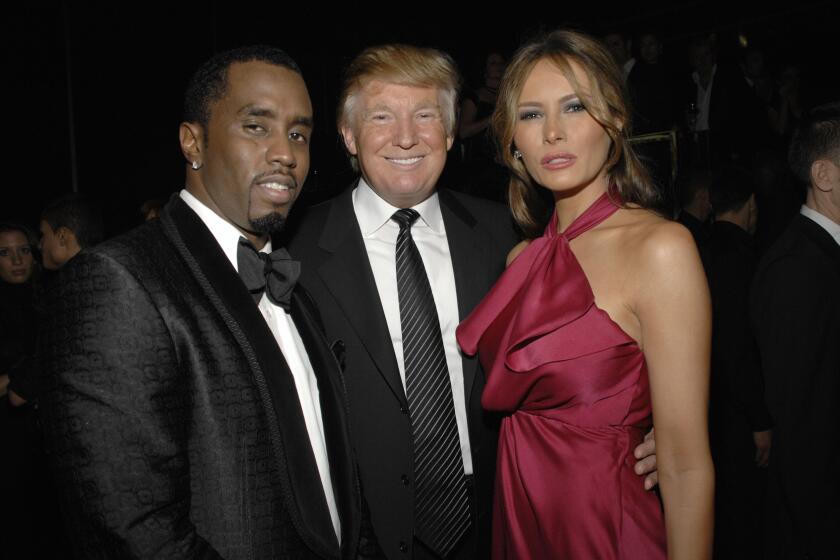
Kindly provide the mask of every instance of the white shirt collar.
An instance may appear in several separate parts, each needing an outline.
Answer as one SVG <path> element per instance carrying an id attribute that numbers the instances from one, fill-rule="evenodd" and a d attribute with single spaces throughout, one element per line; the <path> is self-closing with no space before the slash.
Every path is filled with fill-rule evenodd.
<path id="1" fill-rule="evenodd" d="M 367 237 L 374 234 L 391 220 L 391 217 L 399 208 L 392 205 L 379 196 L 364 180 L 360 179 L 357 187 L 353 193 L 353 204 L 363 237 Z M 413 207 L 421 216 L 415 225 L 430 227 L 434 232 L 440 234 L 445 231 L 437 192 L 434 192 L 430 197 Z"/>
<path id="2" fill-rule="evenodd" d="M 233 266 L 238 271 L 237 249 L 240 238 L 244 237 L 238 229 L 217 214 L 185 189 L 180 191 L 180 198 L 195 212 L 210 231 Z M 260 252 L 271 252 L 271 240 L 269 240 Z"/>
<path id="3" fill-rule="evenodd" d="M 636 59 L 634 57 L 630 57 L 623 65 L 623 71 L 625 79 L 628 77 L 636 63 Z"/>
<path id="4" fill-rule="evenodd" d="M 803 204 L 800 211 L 801 214 L 815 222 L 825 230 L 832 236 L 836 243 L 840 244 L 840 225 L 830 219 L 817 211 Z"/>

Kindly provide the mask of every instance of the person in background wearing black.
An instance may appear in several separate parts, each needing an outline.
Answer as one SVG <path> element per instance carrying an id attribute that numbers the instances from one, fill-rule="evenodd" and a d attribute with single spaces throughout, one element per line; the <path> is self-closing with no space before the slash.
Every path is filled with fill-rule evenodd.
<path id="1" fill-rule="evenodd" d="M 771 421 L 764 400 L 764 387 L 757 350 L 749 321 L 749 288 L 758 262 L 752 236 L 755 230 L 757 215 L 754 184 L 749 174 L 738 168 L 728 167 L 721 170 L 712 183 L 711 199 L 716 218 L 711 228 L 708 275 L 713 305 L 713 328 L 710 407 L 710 437 L 716 470 L 715 559 L 741 559 L 762 558 L 761 534 L 766 476 L 764 469 L 768 463 L 771 445 Z"/>
<path id="2" fill-rule="evenodd" d="M 103 223 L 101 213 L 97 205 L 87 195 L 72 194 L 57 199 L 49 204 L 42 213 L 39 227 L 41 234 L 41 249 L 44 269 L 58 270 L 82 250 L 93 246 L 103 240 Z"/>
<path id="3" fill-rule="evenodd" d="M 17 558 L 60 558 L 60 529 L 43 451 L 36 404 L 38 374 L 35 358 L 38 316 L 36 301 L 40 283 L 39 269 L 35 256 L 35 235 L 23 225 L 0 222 L 0 524 L 2 537 L 0 557 Z"/>
<path id="4" fill-rule="evenodd" d="M 627 79 L 634 106 L 634 116 L 633 131 L 636 135 L 670 130 L 674 127 L 677 113 L 675 101 L 673 97 L 673 81 L 662 61 L 662 44 L 655 33 L 645 32 L 639 36 L 638 44 L 640 58 L 634 65 Z"/>
<path id="5" fill-rule="evenodd" d="M 807 185 L 806 202 L 789 226 L 762 258 L 754 282 L 750 302 L 753 327 L 760 352 L 768 406 L 774 422 L 773 449 L 770 460 L 766 513 L 766 554 L 768 559 L 835 559 L 840 549 L 840 387 L 840 218 L 840 101 L 818 107 L 805 117 L 793 136 L 789 153 L 790 164 L 798 178 Z"/>
<path id="6" fill-rule="evenodd" d="M 468 90 L 463 93 L 458 131 L 458 135 L 464 147 L 464 162 L 462 168 L 462 184 L 468 193 L 479 197 L 502 202 L 506 201 L 507 170 L 497 162 L 495 144 L 490 131 L 491 117 L 495 107 L 500 81 L 505 69 L 507 60 L 503 55 L 497 52 L 490 52 L 484 60 L 483 79 L 482 85 L 473 91 Z"/>
<path id="7" fill-rule="evenodd" d="M 677 220 L 690 231 L 698 248 L 704 267 L 708 272 L 709 255 L 708 251 L 709 237 L 710 233 L 708 223 L 711 212 L 710 191 L 711 173 L 705 169 L 695 168 L 688 171 L 681 179 L 679 183 L 679 188 L 681 204 L 681 210 L 678 215 Z"/>

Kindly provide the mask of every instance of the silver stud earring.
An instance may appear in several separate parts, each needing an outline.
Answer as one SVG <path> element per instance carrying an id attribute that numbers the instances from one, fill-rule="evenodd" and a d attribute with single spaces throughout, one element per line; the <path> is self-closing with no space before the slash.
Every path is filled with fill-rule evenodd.
<path id="1" fill-rule="evenodd" d="M 518 150 L 514 150 L 513 154 L 514 158 L 518 159 L 522 159 L 522 153 L 519 151 Z"/>
<path id="2" fill-rule="evenodd" d="M 193 170 L 198 170 L 201 166 L 198 161 L 193 161 L 191 166 Z"/>

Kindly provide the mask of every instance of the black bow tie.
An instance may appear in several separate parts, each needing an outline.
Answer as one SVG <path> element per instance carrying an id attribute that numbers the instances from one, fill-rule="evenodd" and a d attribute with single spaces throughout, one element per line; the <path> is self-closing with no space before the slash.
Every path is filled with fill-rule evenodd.
<path id="1" fill-rule="evenodd" d="M 240 238 L 237 250 L 238 273 L 257 304 L 262 296 L 263 292 L 267 292 L 267 296 L 271 302 L 288 311 L 292 292 L 300 273 L 300 263 L 291 259 L 289 254 L 283 247 L 270 253 L 259 252 L 246 238 Z"/>

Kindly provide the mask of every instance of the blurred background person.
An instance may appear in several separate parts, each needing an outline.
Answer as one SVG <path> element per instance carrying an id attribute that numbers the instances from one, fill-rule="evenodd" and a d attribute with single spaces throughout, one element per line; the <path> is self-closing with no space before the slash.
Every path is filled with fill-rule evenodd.
<path id="1" fill-rule="evenodd" d="M 764 386 L 758 353 L 749 320 L 749 289 L 757 264 L 757 255 L 752 237 L 756 229 L 757 210 L 754 180 L 747 171 L 734 167 L 720 169 L 711 185 L 711 201 L 715 216 L 709 240 L 709 265 L 708 274 L 713 306 L 713 322 L 710 409 L 710 440 L 716 471 L 715 559 L 749 559 L 762 557 L 763 498 L 766 486 L 766 472 L 771 450 L 772 423 L 764 401 Z"/>
<path id="2" fill-rule="evenodd" d="M 662 59 L 662 43 L 655 33 L 645 32 L 638 37 L 639 57 L 628 77 L 628 87 L 633 102 L 634 114 L 633 131 L 634 135 L 671 130 L 675 126 L 676 114 L 676 102 L 673 96 L 673 79 Z"/>
<path id="3" fill-rule="evenodd" d="M 62 558 L 60 532 L 57 512 L 43 449 L 37 405 L 39 378 L 35 357 L 38 317 L 39 270 L 35 253 L 36 242 L 34 234 L 27 227 L 11 222 L 1 222 L 0 227 L 0 524 L 2 536 L 0 558 Z"/>
<path id="4" fill-rule="evenodd" d="M 453 186 L 476 196 L 502 202 L 506 201 L 507 170 L 497 162 L 495 143 L 489 128 L 491 117 L 495 107 L 500 81 L 506 66 L 506 56 L 494 51 L 488 54 L 484 60 L 482 85 L 474 89 L 467 89 L 463 91 L 458 135 L 463 147 L 463 160 L 459 184 Z"/>
<path id="5" fill-rule="evenodd" d="M 86 195 L 72 194 L 54 200 L 43 210 L 40 221 L 41 243 L 43 266 L 49 270 L 58 270 L 83 249 L 91 247 L 103 240 L 103 227 L 102 216 L 98 205 Z"/>
<path id="6" fill-rule="evenodd" d="M 626 81 L 635 66 L 636 60 L 632 53 L 632 40 L 629 35 L 621 30 L 613 30 L 603 35 L 602 40 L 605 45 L 622 72 Z"/>
<path id="7" fill-rule="evenodd" d="M 704 168 L 691 168 L 681 176 L 679 183 L 680 202 L 681 208 L 676 219 L 689 230 L 697 246 L 704 267 L 708 272 L 709 254 L 709 239 L 710 235 L 709 220 L 712 211 L 710 195 L 710 188 L 712 177 L 711 172 Z"/>

